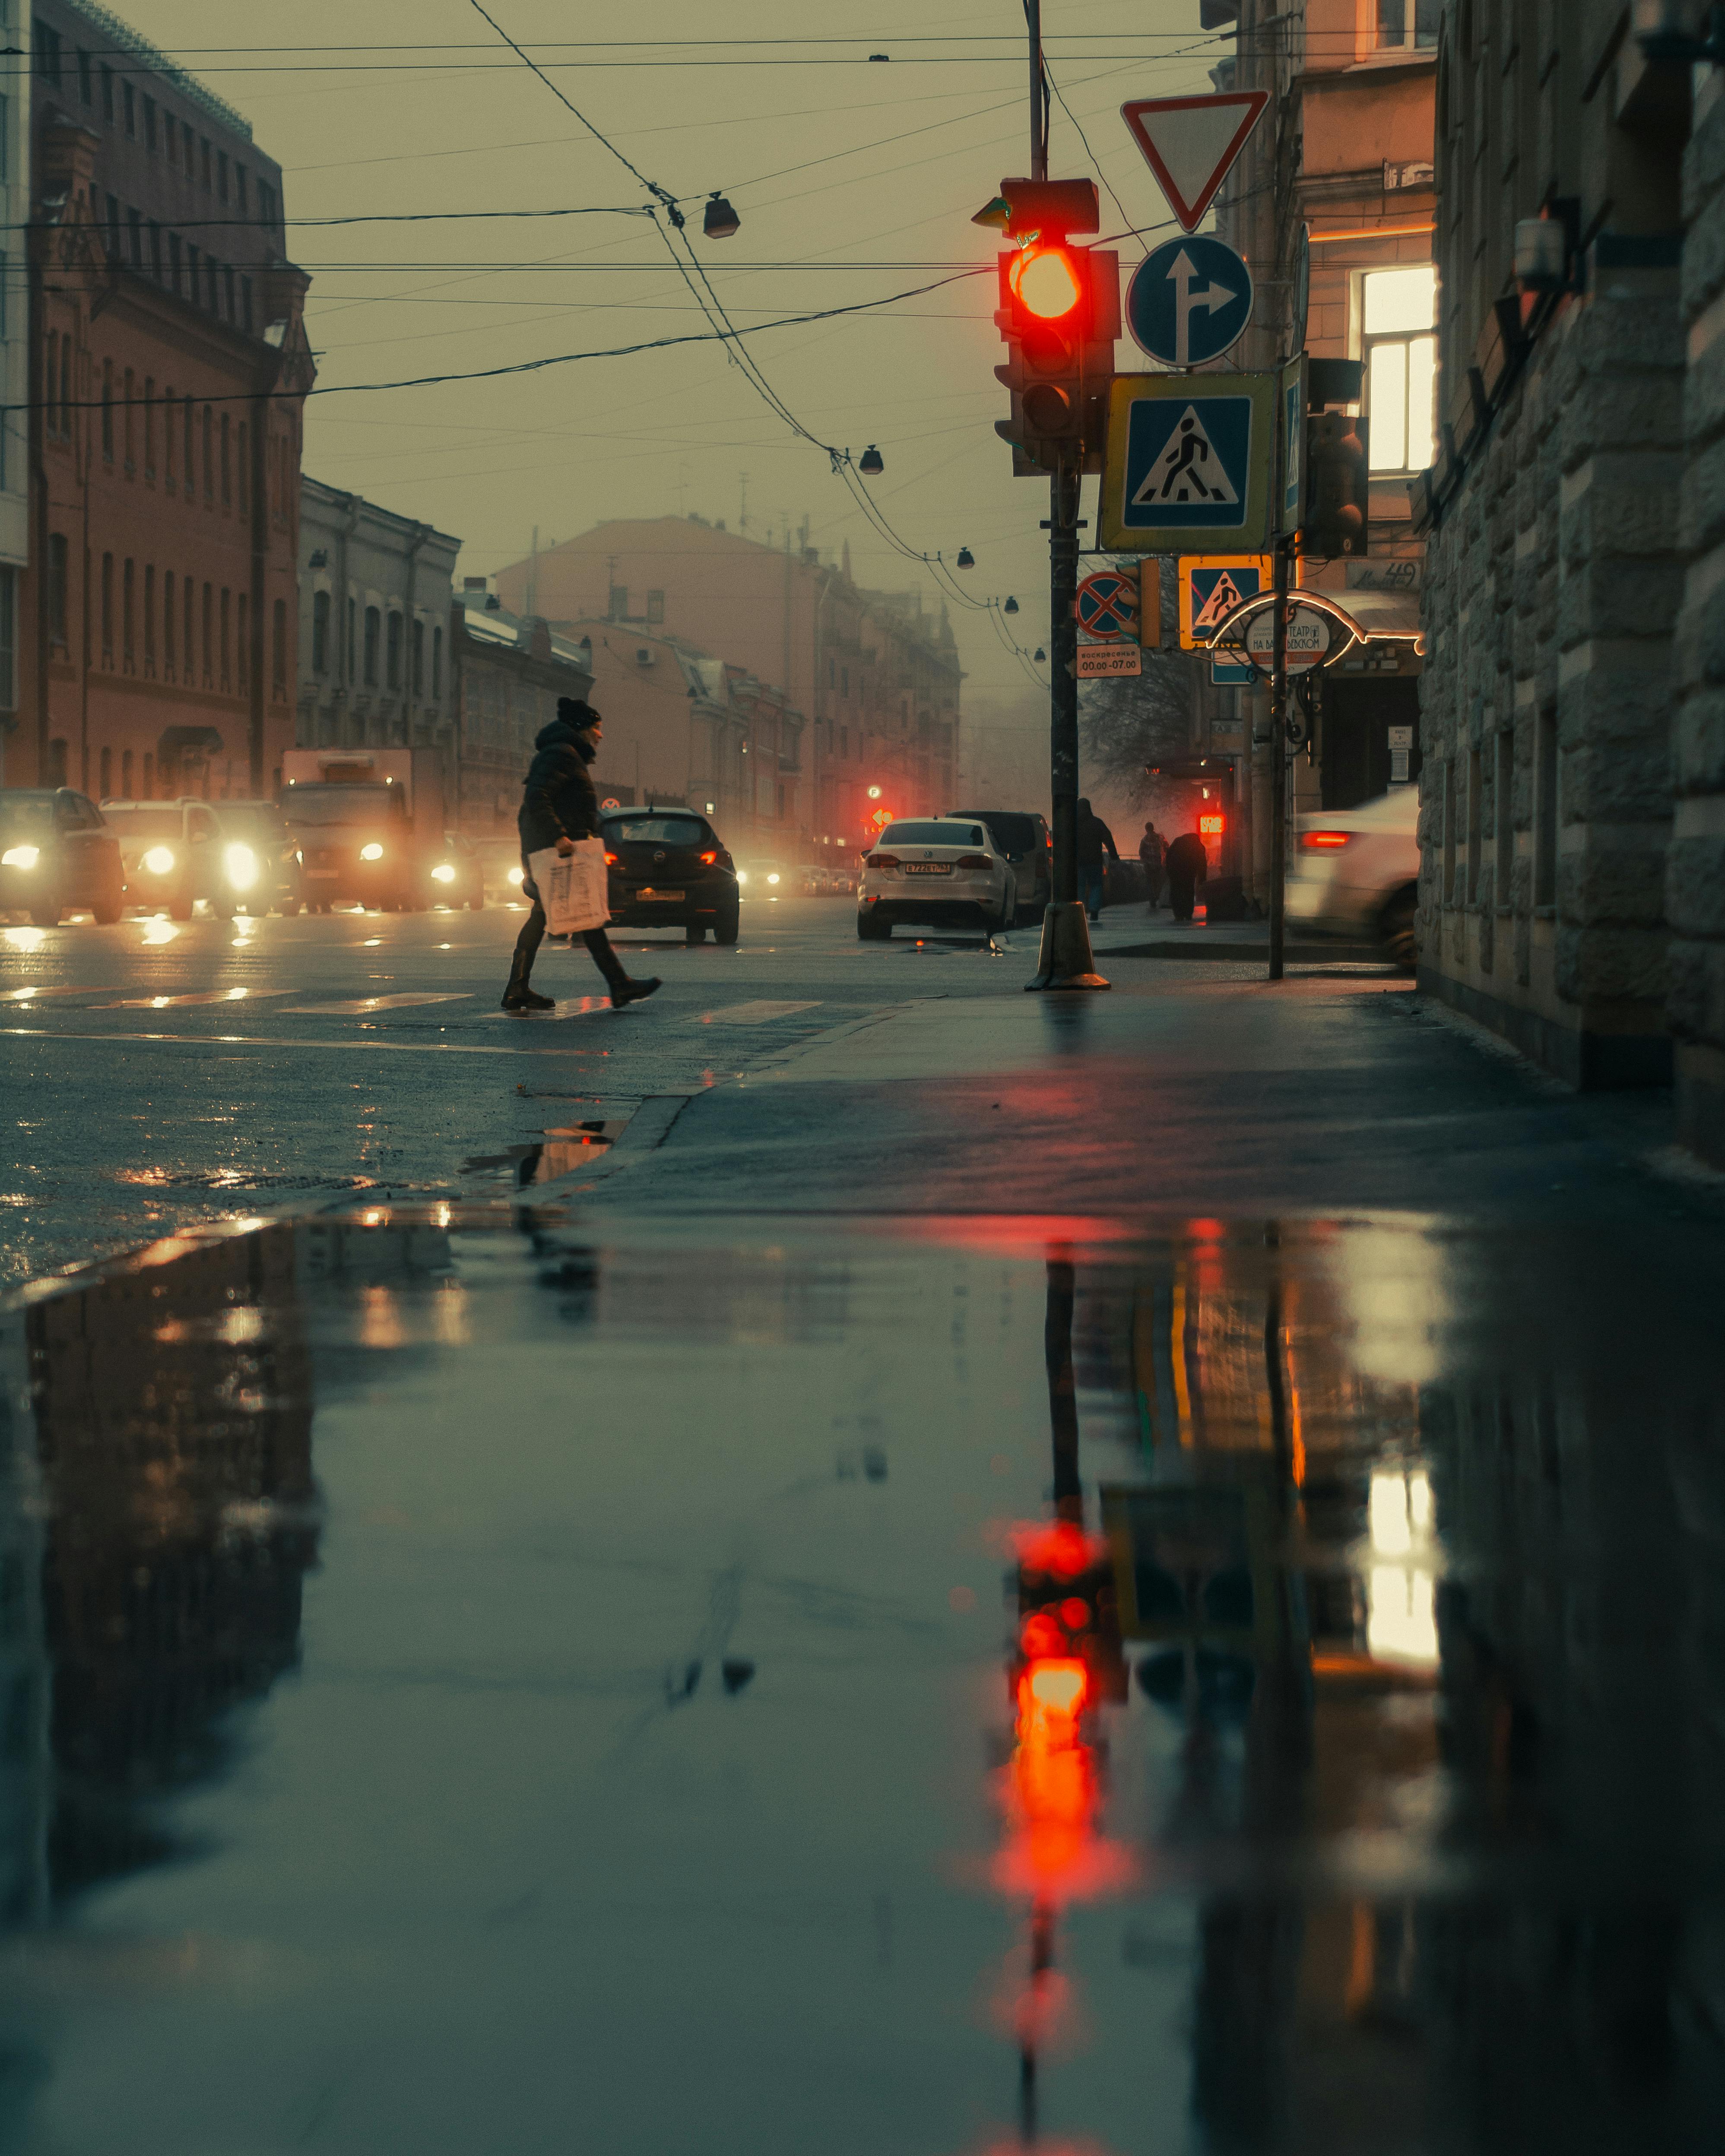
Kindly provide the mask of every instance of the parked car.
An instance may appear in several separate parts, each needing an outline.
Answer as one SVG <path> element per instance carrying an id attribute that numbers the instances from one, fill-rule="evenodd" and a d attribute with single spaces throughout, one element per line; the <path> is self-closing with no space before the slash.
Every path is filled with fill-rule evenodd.
<path id="1" fill-rule="evenodd" d="M 619 811 L 601 818 L 599 834 L 606 844 L 612 921 L 631 927 L 683 926 L 688 942 L 700 943 L 711 928 L 716 942 L 734 945 L 740 932 L 740 877 L 728 850 L 704 815 L 688 810 Z"/>
<path id="2" fill-rule="evenodd" d="M 239 901 L 225 850 L 223 830 L 214 809 L 199 799 L 183 798 L 157 802 L 112 801 L 105 804 L 103 816 L 118 837 L 125 865 L 127 906 L 153 911 L 166 910 L 175 921 L 190 921 L 196 903 L 202 899 L 218 919 L 232 919 Z"/>
<path id="3" fill-rule="evenodd" d="M 1018 916 L 1017 888 L 1011 864 L 984 821 L 958 818 L 901 820 L 887 825 L 865 858 L 858 916 L 858 935 L 864 940 L 886 940 L 896 925 L 968 926 L 978 921 L 989 934 L 1011 927 Z"/>
<path id="4" fill-rule="evenodd" d="M 0 914 L 23 911 L 39 927 L 57 927 L 64 911 L 88 908 L 104 926 L 119 921 L 126 896 L 126 875 L 121 844 L 94 803 L 73 788 L 28 789 L 0 789 Z"/>
<path id="5" fill-rule="evenodd" d="M 1409 783 L 1350 810 L 1307 814 L 1297 821 L 1296 843 L 1287 868 L 1286 917 L 1318 933 L 1376 941 L 1402 971 L 1411 973 L 1415 966 L 1414 924 L 1420 863 L 1417 837 L 1418 788 Z"/>
<path id="6" fill-rule="evenodd" d="M 222 802 L 217 813 L 223 839 L 223 863 L 240 910 L 256 916 L 275 910 L 288 916 L 303 911 L 303 886 L 297 846 L 277 803 L 271 801 L 231 801 Z"/>
<path id="7" fill-rule="evenodd" d="M 1040 921 L 1052 897 L 1052 839 L 1047 820 L 1037 813 L 1000 810 L 961 810 L 947 812 L 952 815 L 975 817 L 985 824 L 999 850 L 1005 854 L 1012 867 L 1018 891 L 1019 922 Z"/>
<path id="8" fill-rule="evenodd" d="M 481 910 L 485 901 L 484 865 L 475 844 L 459 834 L 445 833 L 441 848 L 434 849 L 429 870 L 428 901 L 454 907 L 465 904 L 470 910 Z"/>
<path id="9" fill-rule="evenodd" d="M 801 889 L 800 873 L 773 857 L 749 857 L 737 864 L 737 880 L 745 895 L 756 897 L 784 897 L 797 894 Z"/>

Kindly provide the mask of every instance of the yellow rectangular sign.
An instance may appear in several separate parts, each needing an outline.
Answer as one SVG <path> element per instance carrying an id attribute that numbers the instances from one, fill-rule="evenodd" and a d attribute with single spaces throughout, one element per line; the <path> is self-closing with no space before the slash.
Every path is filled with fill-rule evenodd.
<path id="1" fill-rule="evenodd" d="M 1254 554 L 1183 557 L 1179 560 L 1179 647 L 1187 650 L 1207 648 L 1213 629 L 1232 608 L 1270 589 L 1274 575 L 1271 556 Z"/>

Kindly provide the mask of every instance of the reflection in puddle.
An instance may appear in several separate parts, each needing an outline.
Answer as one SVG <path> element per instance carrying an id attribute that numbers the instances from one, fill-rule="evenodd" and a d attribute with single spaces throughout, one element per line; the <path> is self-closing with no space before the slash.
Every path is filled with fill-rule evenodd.
<path id="1" fill-rule="evenodd" d="M 583 2118 L 606 2151 L 701 2150 L 1298 2156 L 1680 2156 L 1714 2145 L 1722 2094 L 1720 1496 L 1716 1251 L 1698 1230 L 1552 1245 L 1378 1224 L 1189 1227 L 1069 1247 L 973 1221 L 917 1234 L 578 1233 L 555 1198 L 516 1202 L 511 1158 L 494 1204 L 394 1204 L 172 1243 L 0 1317 L 0 2050 L 20 2148 L 300 2146 L 338 2057 L 361 2124 L 399 2116 L 416 2150 L 547 2146 L 576 2030 Z M 270 1987 L 239 2015 L 224 1994 L 249 1969 Z M 583 1147 L 605 1131 L 571 1122 L 537 1142 Z M 1009 1636 L 989 1611 L 1004 1555 Z"/>

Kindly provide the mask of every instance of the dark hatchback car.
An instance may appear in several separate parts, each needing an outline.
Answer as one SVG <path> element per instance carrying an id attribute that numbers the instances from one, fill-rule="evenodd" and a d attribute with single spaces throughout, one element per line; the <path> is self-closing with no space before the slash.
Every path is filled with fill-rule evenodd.
<path id="1" fill-rule="evenodd" d="M 950 810 L 952 815 L 973 817 L 986 825 L 997 846 L 1007 855 L 1014 869 L 1019 896 L 1016 921 L 1021 924 L 1039 921 L 1052 899 L 1051 836 L 1047 822 L 1040 814 L 999 810 Z"/>
<path id="2" fill-rule="evenodd" d="M 57 927 L 64 911 L 88 909 L 104 926 L 118 921 L 126 901 L 126 877 L 119 839 L 91 801 L 71 788 L 8 789 L 0 793 L 0 914 L 24 911 L 36 926 Z"/>
<path id="3" fill-rule="evenodd" d="M 735 944 L 741 919 L 738 884 L 733 860 L 706 818 L 691 810 L 656 809 L 611 814 L 603 818 L 599 827 L 609 870 L 609 895 L 613 921 L 631 927 L 682 926 L 691 943 L 703 942 L 709 929 L 719 944 Z"/>

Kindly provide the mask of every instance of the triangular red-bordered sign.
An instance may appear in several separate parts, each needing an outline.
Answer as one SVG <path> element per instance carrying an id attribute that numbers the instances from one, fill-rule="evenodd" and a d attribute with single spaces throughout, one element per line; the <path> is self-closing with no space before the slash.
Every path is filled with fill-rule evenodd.
<path id="1" fill-rule="evenodd" d="M 1122 113 L 1183 230 L 1195 232 L 1270 100 L 1267 90 L 1132 100 L 1122 105 Z"/>

